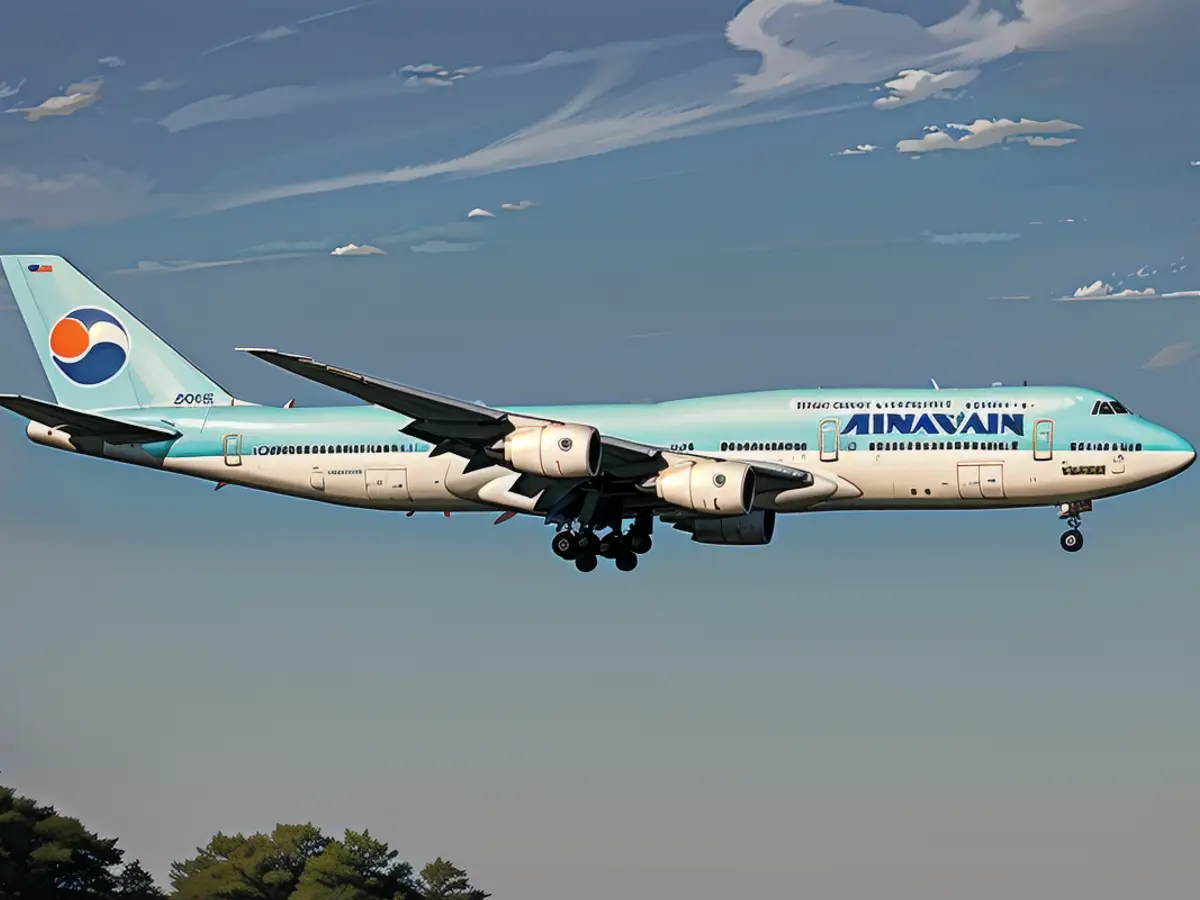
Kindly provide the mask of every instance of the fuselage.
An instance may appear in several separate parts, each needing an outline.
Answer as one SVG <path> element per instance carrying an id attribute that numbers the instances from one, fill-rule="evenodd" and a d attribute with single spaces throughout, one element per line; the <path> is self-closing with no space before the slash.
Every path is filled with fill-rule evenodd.
<path id="1" fill-rule="evenodd" d="M 751 461 L 773 461 L 809 471 L 838 485 L 835 494 L 805 510 L 993 508 L 1047 505 L 1108 497 L 1159 483 L 1188 467 L 1195 459 L 1194 447 L 1172 431 L 1126 411 L 1113 397 L 1084 387 L 1000 387 L 938 390 L 828 389 L 760 392 L 640 404 L 503 408 L 515 413 L 594 426 L 605 434 L 680 451 Z M 161 443 L 92 447 L 83 452 L 211 480 L 336 504 L 385 509 L 438 511 L 497 510 L 478 499 L 478 484 L 505 472 L 503 468 L 465 473 L 466 460 L 451 453 L 432 455 L 432 446 L 402 433 L 409 419 L 378 407 L 277 408 L 241 404 L 111 410 L 109 414 L 127 421 L 174 428 L 182 437 Z M 64 435 L 34 423 L 27 432 L 36 442 L 79 451 Z"/>

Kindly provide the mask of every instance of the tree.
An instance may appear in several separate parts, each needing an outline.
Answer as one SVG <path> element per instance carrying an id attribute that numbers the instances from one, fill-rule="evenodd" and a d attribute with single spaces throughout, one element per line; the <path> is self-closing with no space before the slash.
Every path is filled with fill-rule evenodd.
<path id="1" fill-rule="evenodd" d="M 121 862 L 124 853 L 116 847 L 117 839 L 104 839 L 85 829 L 78 819 L 62 815 L 52 806 L 38 804 L 30 798 L 17 795 L 14 790 L 0 786 L 0 896 L 10 900 L 66 900 L 110 897 L 116 886 L 116 879 L 110 870 Z"/>
<path id="2" fill-rule="evenodd" d="M 139 861 L 135 860 L 125 866 L 117 877 L 114 895 L 121 900 L 153 900 L 166 897 L 165 893 L 157 887 L 151 875 L 141 865 Z"/>
<path id="3" fill-rule="evenodd" d="M 320 855 L 331 841 L 310 823 L 305 825 L 277 825 L 270 835 L 257 833 L 248 836 L 217 834 L 193 859 L 174 863 L 171 868 L 171 882 L 176 900 L 288 900 L 310 860 Z"/>
<path id="4" fill-rule="evenodd" d="M 424 894 L 425 900 L 485 900 L 491 895 L 479 889 L 472 887 L 466 871 L 454 865 L 449 861 L 439 857 L 422 869 L 420 875 L 425 887 Z"/>
<path id="5" fill-rule="evenodd" d="M 388 845 L 371 836 L 368 831 L 358 832 L 347 830 L 342 840 L 331 841 L 320 854 L 309 861 L 290 900 L 421 900 L 421 894 L 413 876 L 412 865 L 398 860 L 398 851 L 389 849 Z"/>

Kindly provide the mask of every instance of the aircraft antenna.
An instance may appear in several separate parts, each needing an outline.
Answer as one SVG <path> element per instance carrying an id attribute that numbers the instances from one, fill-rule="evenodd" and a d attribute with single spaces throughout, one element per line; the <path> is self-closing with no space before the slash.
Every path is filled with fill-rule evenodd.
<path id="1" fill-rule="evenodd" d="M 940 390 L 940 388 L 936 380 L 931 377 L 930 380 L 934 390 Z"/>

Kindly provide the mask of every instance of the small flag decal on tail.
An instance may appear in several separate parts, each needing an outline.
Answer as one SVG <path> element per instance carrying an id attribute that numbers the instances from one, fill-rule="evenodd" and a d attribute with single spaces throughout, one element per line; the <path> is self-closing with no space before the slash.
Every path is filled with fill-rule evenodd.
<path id="1" fill-rule="evenodd" d="M 53 266 L 48 264 L 32 264 L 27 267 L 29 272 L 34 273 L 49 273 L 53 271 Z"/>

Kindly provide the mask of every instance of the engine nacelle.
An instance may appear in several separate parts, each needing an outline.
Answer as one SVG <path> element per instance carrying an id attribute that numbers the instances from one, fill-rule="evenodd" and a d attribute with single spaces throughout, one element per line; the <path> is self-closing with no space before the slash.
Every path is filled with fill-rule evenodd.
<path id="1" fill-rule="evenodd" d="M 659 498 L 675 506 L 692 511 L 717 516 L 734 516 L 748 514 L 753 507 L 756 482 L 755 472 L 744 463 L 734 462 L 701 461 L 696 463 L 672 466 L 659 474 L 654 488 Z"/>
<path id="2" fill-rule="evenodd" d="M 733 517 L 693 519 L 684 520 L 674 525 L 677 529 L 692 532 L 692 540 L 697 543 L 717 545 L 765 545 L 770 543 L 774 530 L 776 513 L 768 510 L 756 510 L 747 515 Z"/>
<path id="3" fill-rule="evenodd" d="M 602 449 L 601 439 L 596 429 L 589 426 L 567 424 L 525 427 L 516 429 L 504 438 L 503 447 L 505 461 L 520 473 L 550 478 L 583 478 L 596 476 L 600 468 Z"/>

